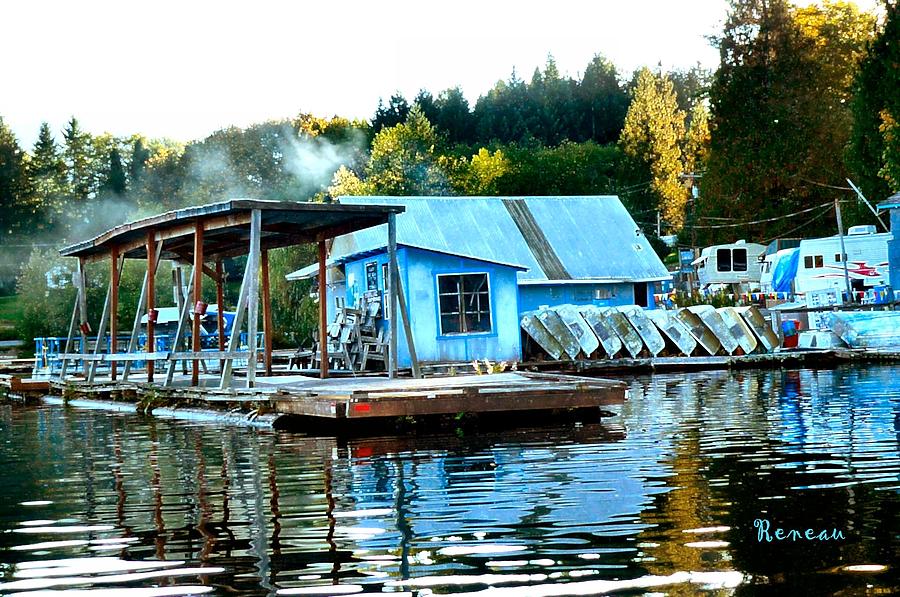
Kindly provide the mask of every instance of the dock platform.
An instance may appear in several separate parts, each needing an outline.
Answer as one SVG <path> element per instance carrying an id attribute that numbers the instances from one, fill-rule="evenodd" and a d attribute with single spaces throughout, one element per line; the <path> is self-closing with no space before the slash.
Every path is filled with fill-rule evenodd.
<path id="1" fill-rule="evenodd" d="M 155 408 L 176 409 L 203 409 L 222 412 L 266 413 L 270 418 L 289 417 L 313 424 L 317 422 L 335 424 L 348 420 L 377 423 L 400 418 L 418 418 L 465 413 L 469 415 L 588 411 L 604 414 L 607 407 L 623 404 L 626 399 L 626 384 L 620 381 L 556 374 L 528 372 L 507 372 L 487 375 L 462 375 L 421 379 L 373 377 L 332 378 L 325 380 L 298 375 L 258 377 L 254 388 L 221 390 L 212 386 L 217 378 L 209 375 L 208 387 L 187 385 L 189 377 L 170 387 L 163 387 L 157 384 L 113 382 L 99 378 L 91 383 L 74 379 L 45 381 L 51 393 L 68 400 L 133 403 L 140 412 L 152 413 Z"/>

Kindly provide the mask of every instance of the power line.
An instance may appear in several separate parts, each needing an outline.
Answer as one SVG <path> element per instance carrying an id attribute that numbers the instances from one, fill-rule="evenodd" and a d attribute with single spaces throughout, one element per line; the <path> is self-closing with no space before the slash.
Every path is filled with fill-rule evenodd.
<path id="1" fill-rule="evenodd" d="M 831 206 L 833 202 L 828 202 L 816 206 L 795 212 L 774 217 L 731 224 L 705 225 L 694 225 L 693 228 L 704 229 L 734 228 L 768 222 L 784 219 L 810 212 L 824 207 Z"/>
<path id="2" fill-rule="evenodd" d="M 818 214 L 812 217 L 801 224 L 787 231 L 766 240 L 761 244 L 767 244 L 778 238 L 786 237 L 791 234 L 819 220 L 830 212 L 831 209 L 825 208 Z"/>

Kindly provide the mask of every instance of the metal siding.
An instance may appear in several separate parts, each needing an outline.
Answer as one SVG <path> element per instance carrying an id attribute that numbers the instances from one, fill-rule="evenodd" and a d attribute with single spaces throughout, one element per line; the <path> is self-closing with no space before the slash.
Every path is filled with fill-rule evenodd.
<path id="1" fill-rule="evenodd" d="M 638 227 L 616 196 L 540 197 L 517 198 L 525 201 L 566 270 L 576 279 L 602 278 L 606 279 L 639 280 L 668 278 L 669 274 L 644 236 L 633 234 Z M 530 268 L 518 274 L 518 280 L 548 280 L 515 223 L 498 197 L 341 197 L 341 203 L 356 204 L 403 205 L 407 211 L 397 216 L 398 244 L 502 263 L 518 264 Z M 386 243 L 386 226 L 381 225 L 336 238 L 332 252 L 334 258 L 383 247 Z M 639 252 L 633 248 L 636 243 L 642 248 Z"/>

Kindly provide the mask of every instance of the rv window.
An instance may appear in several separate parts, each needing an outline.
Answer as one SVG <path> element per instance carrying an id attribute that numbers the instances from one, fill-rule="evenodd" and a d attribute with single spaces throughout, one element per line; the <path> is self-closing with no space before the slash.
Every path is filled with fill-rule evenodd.
<path id="1" fill-rule="evenodd" d="M 439 304 L 441 331 L 441 335 L 491 332 L 491 320 L 488 275 L 484 273 L 469 274 L 438 275 Z"/>
<path id="2" fill-rule="evenodd" d="M 805 256 L 804 259 L 804 268 L 807 269 L 812 269 L 813 267 L 813 260 L 812 256 Z"/>
<path id="3" fill-rule="evenodd" d="M 835 262 L 840 263 L 841 261 L 841 255 L 840 253 L 836 253 L 834 258 Z"/>
<path id="4" fill-rule="evenodd" d="M 716 253 L 717 262 L 717 266 L 716 268 L 718 272 L 728 272 L 732 271 L 731 249 L 718 249 Z"/>
<path id="5" fill-rule="evenodd" d="M 761 273 L 768 273 L 770 269 L 771 263 L 772 262 L 764 261 L 761 265 Z"/>
<path id="6" fill-rule="evenodd" d="M 818 256 L 815 256 L 815 266 L 816 268 L 820 268 L 824 267 L 824 256 L 820 255 L 816 255 Z"/>
<path id="7" fill-rule="evenodd" d="M 747 272 L 747 250 L 743 248 L 741 249 L 734 249 L 732 253 L 732 261 L 733 271 L 740 272 Z"/>

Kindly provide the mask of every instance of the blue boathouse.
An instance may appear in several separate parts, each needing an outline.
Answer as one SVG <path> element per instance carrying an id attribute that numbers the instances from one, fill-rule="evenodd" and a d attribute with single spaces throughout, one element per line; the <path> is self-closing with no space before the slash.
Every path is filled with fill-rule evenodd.
<path id="1" fill-rule="evenodd" d="M 525 197 L 399 197 L 367 196 L 338 198 L 345 204 L 404 205 L 405 211 L 397 216 L 397 258 L 417 353 L 420 362 L 464 362 L 478 359 L 521 360 L 520 314 L 540 307 L 567 303 L 606 306 L 633 304 L 653 308 L 654 285 L 672 278 L 617 196 Z M 363 297 L 386 296 L 387 265 L 386 224 L 335 238 L 330 250 L 327 286 L 329 310 L 333 313 L 336 297 L 353 306 Z M 398 366 L 411 365 L 402 326 L 398 326 Z M 288 275 L 289 280 L 304 279 L 318 274 L 314 265 Z"/>

